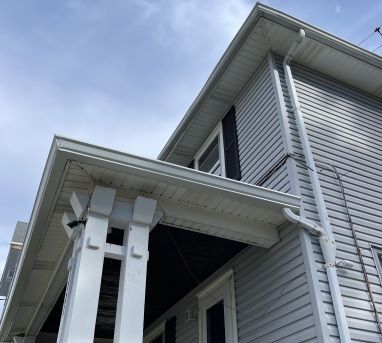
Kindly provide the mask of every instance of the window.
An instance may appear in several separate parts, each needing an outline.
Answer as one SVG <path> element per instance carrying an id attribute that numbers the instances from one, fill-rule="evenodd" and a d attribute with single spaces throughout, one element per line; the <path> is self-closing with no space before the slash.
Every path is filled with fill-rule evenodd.
<path id="1" fill-rule="evenodd" d="M 14 269 L 13 271 L 12 269 L 8 271 L 7 277 L 11 279 L 12 278 L 13 278 L 14 273 Z"/>
<path id="2" fill-rule="evenodd" d="M 221 127 L 220 123 L 215 129 L 196 155 L 195 158 L 195 169 L 216 175 L 225 176 L 225 168 L 221 167 L 225 165 L 224 160 L 223 139 Z"/>
<path id="3" fill-rule="evenodd" d="M 241 177 L 237 134 L 236 123 L 235 108 L 232 106 L 221 122 L 216 127 L 195 156 L 194 160 L 191 161 L 188 167 L 216 175 L 225 176 L 232 179 L 239 180 Z"/>
<path id="4" fill-rule="evenodd" d="M 374 258 L 380 281 L 382 287 L 382 247 L 378 247 L 373 245 L 371 245 L 371 247 Z"/>
<path id="5" fill-rule="evenodd" d="M 233 274 L 233 271 L 229 270 L 210 285 L 198 293 L 199 305 L 199 343 L 238 343 L 237 332 L 236 310 Z"/>

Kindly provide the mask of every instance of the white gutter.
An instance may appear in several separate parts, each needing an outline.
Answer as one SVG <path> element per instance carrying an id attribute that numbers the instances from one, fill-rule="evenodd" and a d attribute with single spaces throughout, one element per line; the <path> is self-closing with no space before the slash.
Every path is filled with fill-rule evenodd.
<path id="1" fill-rule="evenodd" d="M 286 218 L 292 222 L 301 224 L 305 228 L 319 236 L 319 240 L 324 259 L 336 319 L 341 342 L 344 343 L 351 342 L 350 335 L 336 271 L 336 248 L 334 236 L 331 227 L 326 207 L 320 185 L 318 174 L 316 170 L 315 164 L 302 114 L 290 66 L 290 63 L 305 37 L 305 31 L 300 29 L 298 35 L 284 59 L 283 66 L 286 80 L 294 112 L 303 152 L 308 169 L 314 195 L 321 223 L 321 227 L 314 225 L 309 221 L 294 215 L 291 211 L 284 209 L 283 213 Z"/>

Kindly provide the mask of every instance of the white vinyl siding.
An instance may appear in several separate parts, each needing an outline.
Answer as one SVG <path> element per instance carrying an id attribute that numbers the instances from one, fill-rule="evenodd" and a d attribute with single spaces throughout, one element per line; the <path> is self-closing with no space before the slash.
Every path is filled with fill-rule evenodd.
<path id="1" fill-rule="evenodd" d="M 373 258 L 370 243 L 382 244 L 382 118 L 382 100 L 370 96 L 304 67 L 294 65 L 292 70 L 301 107 L 315 159 L 336 165 L 343 176 L 346 197 L 357 235 L 373 293 L 379 311 L 382 318 L 382 290 L 375 262 Z M 337 244 L 337 258 L 352 261 L 355 267 L 338 270 L 339 280 L 352 340 L 354 342 L 382 342 L 382 337 L 378 330 L 369 300 L 364 277 L 347 218 L 339 184 L 332 172 L 325 171 L 318 165 L 319 176 L 323 193 Z M 325 273 L 320 271 L 322 292 L 327 309 L 329 323 L 335 324 Z M 312 202 L 312 195 L 308 186 L 304 196 L 304 206 L 310 210 L 313 219 L 316 215 Z M 319 246 L 315 243 L 314 247 L 317 263 L 323 263 Z M 305 171 L 301 171 L 300 179 L 305 179 Z"/>

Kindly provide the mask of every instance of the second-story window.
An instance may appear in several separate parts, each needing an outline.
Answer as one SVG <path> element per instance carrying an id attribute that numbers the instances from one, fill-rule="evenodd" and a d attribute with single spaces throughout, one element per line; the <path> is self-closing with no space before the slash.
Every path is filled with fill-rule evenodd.
<path id="1" fill-rule="evenodd" d="M 235 111 L 234 105 L 232 106 L 220 123 L 216 127 L 196 154 L 194 160 L 192 160 L 188 167 L 197 169 L 201 171 L 237 180 L 241 180 L 238 139 L 237 133 Z"/>
<path id="2" fill-rule="evenodd" d="M 225 176 L 224 159 L 223 139 L 221 125 L 220 123 L 215 129 L 196 155 L 195 158 L 195 169 L 216 175 Z"/>

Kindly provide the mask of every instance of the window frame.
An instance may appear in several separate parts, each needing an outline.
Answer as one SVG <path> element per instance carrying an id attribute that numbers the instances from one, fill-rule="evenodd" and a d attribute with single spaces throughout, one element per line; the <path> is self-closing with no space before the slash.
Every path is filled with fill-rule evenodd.
<path id="1" fill-rule="evenodd" d="M 158 336 L 162 334 L 163 336 L 163 343 L 165 338 L 164 336 L 165 334 L 165 321 L 163 321 L 152 328 L 151 330 L 144 334 L 143 343 L 149 343 L 153 340 L 157 338 Z"/>
<path id="2" fill-rule="evenodd" d="M 225 165 L 224 142 L 222 126 L 222 122 L 220 121 L 207 138 L 194 157 L 194 168 L 195 170 L 199 170 L 199 160 L 210 145 L 217 136 L 218 138 L 218 145 L 219 157 L 221 168 L 221 175 L 219 176 L 225 177 L 226 175 Z M 206 172 L 211 174 L 211 171 Z M 217 165 L 215 164 L 214 168 Z M 213 167 L 211 170 L 214 169 Z"/>
<path id="3" fill-rule="evenodd" d="M 207 310 L 220 301 L 223 300 L 224 304 L 224 314 L 225 336 L 226 343 L 238 343 L 238 336 L 236 304 L 234 281 L 234 274 L 232 269 L 230 269 L 207 286 L 197 293 L 199 312 L 198 318 L 199 324 L 199 343 L 207 343 Z"/>
<path id="4" fill-rule="evenodd" d="M 12 279 L 15 273 L 15 270 L 11 269 L 10 268 L 7 272 L 7 277 L 8 279 Z M 13 275 L 10 275 L 11 274 Z"/>
<path id="5" fill-rule="evenodd" d="M 377 245 L 373 244 L 370 244 L 370 246 L 374 260 L 378 275 L 381 287 L 382 287 L 382 263 L 380 260 L 378 255 L 380 254 L 382 257 L 382 246 Z"/>

